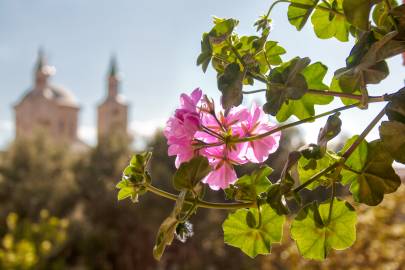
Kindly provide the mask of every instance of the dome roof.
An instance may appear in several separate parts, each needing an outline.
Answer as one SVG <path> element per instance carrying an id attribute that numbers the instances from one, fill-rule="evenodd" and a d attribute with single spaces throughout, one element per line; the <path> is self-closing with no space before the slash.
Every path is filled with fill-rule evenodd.
<path id="1" fill-rule="evenodd" d="M 31 90 L 22 98 L 21 103 L 26 100 L 34 98 L 41 96 L 44 98 L 48 99 L 48 100 L 56 103 L 57 105 L 69 107 L 79 108 L 78 101 L 77 103 L 76 99 L 72 93 L 68 89 L 58 86 L 52 85 L 48 85 L 43 89 L 39 90 L 37 89 L 33 89 Z"/>
<path id="2" fill-rule="evenodd" d="M 44 89 L 43 94 L 46 98 L 54 101 L 60 105 L 74 107 L 79 107 L 79 106 L 75 97 L 72 93 L 72 92 L 65 88 L 57 86 L 51 85 L 48 86 L 48 87 Z"/>

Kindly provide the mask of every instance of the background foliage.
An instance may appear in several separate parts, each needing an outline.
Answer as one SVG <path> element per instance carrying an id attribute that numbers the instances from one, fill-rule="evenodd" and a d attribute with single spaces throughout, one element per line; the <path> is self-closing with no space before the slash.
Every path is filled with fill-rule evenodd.
<path id="1" fill-rule="evenodd" d="M 184 244 L 176 240 L 159 263 L 154 260 L 151 253 L 156 232 L 163 218 L 170 213 L 172 206 L 150 193 L 141 198 L 143 207 L 136 207 L 129 201 L 117 202 L 114 187 L 121 174 L 122 167 L 126 165 L 130 156 L 126 143 L 120 139 L 105 142 L 85 153 L 72 153 L 62 147 L 58 148 L 48 137 L 40 136 L 31 141 L 17 141 L 1 156 L 0 195 L 0 211 L 1 215 L 0 236 L 1 240 L 0 255 L 0 269 L 37 269 L 40 264 L 42 269 L 221 269 L 228 266 L 237 269 L 310 269 L 331 269 L 368 267 L 373 270 L 372 265 L 389 265 L 391 269 L 400 269 L 401 263 L 405 256 L 401 248 L 404 231 L 403 219 L 405 215 L 403 206 L 404 190 L 386 197 L 383 204 L 375 209 L 362 208 L 359 218 L 359 228 L 358 239 L 354 247 L 355 251 L 347 251 L 332 253 L 332 257 L 323 264 L 315 263 L 301 258 L 294 243 L 285 234 L 282 246 L 274 245 L 272 256 L 261 256 L 253 260 L 242 254 L 239 250 L 225 245 L 220 226 L 226 217 L 226 211 L 200 210 L 192 220 L 201 220 L 205 222 L 195 222 L 194 229 L 195 235 Z M 174 172 L 173 160 L 167 157 L 167 145 L 162 133 L 157 133 L 148 146 L 154 150 L 151 165 L 154 179 L 159 187 L 170 190 L 171 176 Z M 49 240 L 50 235 L 37 232 L 32 237 L 34 229 L 45 222 L 41 209 L 49 209 L 49 216 L 45 220 L 62 220 L 67 223 L 67 227 L 57 229 L 55 233 L 64 235 L 62 242 L 50 246 L 50 251 L 54 256 L 43 256 L 38 250 L 31 248 Z M 290 150 L 301 144 L 298 129 L 285 134 L 279 151 L 272 156 L 269 163 L 280 174 L 282 169 L 282 162 Z M 24 250 L 24 256 L 28 262 L 21 260 L 19 265 L 6 266 L 9 261 L 10 252 L 18 257 L 18 249 L 9 250 L 10 234 L 16 243 L 25 243 L 20 248 L 28 248 L 31 253 Z M 24 233 L 16 233 L 10 226 L 10 216 L 17 214 L 19 227 L 23 228 Z M 211 200 L 221 200 L 224 196 L 214 192 L 206 195 Z M 44 192 L 47 196 L 41 202 L 33 194 Z M 19 172 L 20 178 L 8 175 L 9 171 Z M 248 166 L 240 168 L 242 173 L 252 171 Z M 60 172 L 55 174 L 55 163 Z M 321 198 L 323 192 L 319 191 L 317 197 Z M 41 186 L 31 183 L 44 182 Z M 40 151 L 41 162 L 37 159 Z M 372 221 L 374 226 L 366 226 Z M 379 235 L 373 239 L 369 235 Z M 342 255 L 348 260 L 340 260 Z M 61 159 L 65 162 L 60 166 Z M 55 154 L 57 147 L 59 154 Z"/>

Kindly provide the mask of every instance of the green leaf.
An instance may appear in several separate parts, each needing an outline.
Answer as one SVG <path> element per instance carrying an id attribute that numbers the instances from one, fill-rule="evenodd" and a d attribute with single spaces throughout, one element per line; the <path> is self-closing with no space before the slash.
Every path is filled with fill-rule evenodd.
<path id="1" fill-rule="evenodd" d="M 239 64 L 235 63 L 230 63 L 232 64 L 227 65 L 223 74 L 218 76 L 218 88 L 222 93 L 221 102 L 224 108 L 225 109 L 229 109 L 234 106 L 238 106 L 242 103 L 243 97 L 242 91 L 244 74 L 245 73 L 241 72 Z"/>
<path id="2" fill-rule="evenodd" d="M 399 176 L 397 175 L 392 167 L 393 160 L 389 153 L 384 148 L 381 141 L 373 141 L 367 145 L 367 159 L 364 166 L 359 173 L 355 173 L 357 177 L 353 177 L 351 183 L 350 190 L 356 202 L 363 203 L 372 206 L 378 205 L 383 200 L 384 194 L 392 193 L 398 188 L 401 183 Z M 348 167 L 354 167 L 355 162 Z"/>
<path id="3" fill-rule="evenodd" d="M 257 208 L 249 209 L 240 209 L 233 213 L 229 214 L 227 218 L 222 225 L 224 233 L 224 242 L 229 245 L 239 248 L 250 257 L 253 258 L 260 254 L 269 254 L 271 251 L 271 244 L 280 242 L 282 238 L 282 231 L 285 218 L 284 216 L 280 216 L 271 208 L 267 205 L 261 206 L 262 220 L 259 228 L 250 228 L 246 221 L 249 211 L 254 217 L 258 217 L 259 214 Z"/>
<path id="4" fill-rule="evenodd" d="M 137 201 L 137 194 L 135 194 L 134 189 L 133 187 L 123 187 L 125 188 L 121 188 L 118 193 L 118 200 L 122 200 L 126 198 L 131 197 L 131 199 Z"/>
<path id="5" fill-rule="evenodd" d="M 208 33 L 204 33 L 201 42 L 201 52 L 197 59 L 197 66 L 201 65 L 202 67 L 203 72 L 207 72 L 206 71 L 211 60 L 213 51 L 209 40 L 209 36 Z"/>
<path id="6" fill-rule="evenodd" d="M 366 140 L 362 140 L 360 143 L 345 162 L 345 166 L 346 165 L 357 171 L 361 171 L 362 169 L 365 165 L 367 160 L 368 152 L 368 144 Z M 358 138 L 360 136 L 356 135 L 348 139 L 340 152 L 342 154 L 349 149 Z"/>
<path id="7" fill-rule="evenodd" d="M 260 193 L 266 192 L 269 187 L 270 187 L 271 183 L 267 177 L 273 172 L 273 169 L 265 165 L 254 171 L 251 175 L 245 175 L 239 178 L 231 187 L 227 189 L 227 196 L 235 200 L 240 201 L 255 201 L 257 197 Z"/>
<path id="8" fill-rule="evenodd" d="M 320 0 L 292 0 L 288 8 L 288 14 L 287 12 L 289 22 L 296 27 L 297 30 L 299 31 L 303 28 L 314 9 L 319 1 Z"/>
<path id="9" fill-rule="evenodd" d="M 339 40 L 344 42 L 348 41 L 349 25 L 345 18 L 344 14 L 336 14 L 343 12 L 343 8 L 342 4 L 343 0 L 328 0 L 329 6 L 324 2 L 318 5 L 320 8 L 316 9 L 311 18 L 312 23 L 316 34 L 319 38 L 324 39 L 328 39 L 334 37 Z M 335 12 L 330 11 L 330 6 L 330 5 Z"/>
<path id="10" fill-rule="evenodd" d="M 146 167 L 148 164 L 152 155 L 152 153 L 150 152 L 142 152 L 144 153 L 134 155 L 131 159 L 130 164 L 131 168 L 132 166 L 134 170 L 139 173 L 143 173 L 146 171 Z"/>
<path id="11" fill-rule="evenodd" d="M 299 211 L 291 226 L 291 237 L 296 241 L 299 251 L 304 258 L 318 260 L 324 260 L 331 249 L 340 250 L 348 248 L 355 242 L 356 236 L 356 221 L 357 219 L 355 211 L 349 203 L 338 199 L 334 199 L 333 208 L 330 222 L 328 222 L 329 210 L 329 202 L 323 203 L 318 206 L 315 203 L 309 204 Z"/>
<path id="12" fill-rule="evenodd" d="M 336 114 L 329 116 L 326 123 L 324 127 L 320 129 L 318 136 L 317 143 L 320 146 L 322 154 L 323 153 L 327 152 L 326 151 L 328 141 L 332 140 L 334 138 L 339 134 L 341 130 L 342 122 L 340 118 L 339 117 L 340 113 L 336 113 Z"/>
<path id="13" fill-rule="evenodd" d="M 306 95 L 299 100 L 289 100 L 288 104 L 284 104 L 281 108 L 276 117 L 279 122 L 283 122 L 287 120 L 291 115 L 295 115 L 299 119 L 301 120 L 315 115 L 314 105 L 325 105 L 330 103 L 333 99 L 333 97 L 316 95 Z"/>
<path id="14" fill-rule="evenodd" d="M 325 65 L 320 62 L 316 62 L 308 66 L 302 71 L 302 75 L 304 76 L 308 86 L 310 89 L 321 90 L 325 90 L 329 89 L 327 85 L 323 83 L 323 80 L 326 74 L 328 69 L 326 65 Z"/>
<path id="15" fill-rule="evenodd" d="M 121 190 L 118 193 L 118 200 L 122 200 L 126 198 L 130 198 L 134 202 L 138 202 L 138 196 L 146 192 L 146 188 L 145 186 L 151 182 L 151 178 L 146 168 L 151 157 L 151 152 L 146 152 L 134 155 L 131 159 L 130 164 L 124 169 L 123 176 L 120 182 L 116 186 L 116 188 Z"/>
<path id="16" fill-rule="evenodd" d="M 362 141 L 345 162 L 345 165 L 355 171 L 355 172 L 349 170 L 343 169 L 341 174 L 342 178 L 341 182 L 345 185 L 349 184 L 357 178 L 357 173 L 356 172 L 360 172 L 365 165 L 367 160 L 368 152 L 368 144 L 364 139 Z M 356 141 L 359 136 L 357 135 L 347 140 L 341 151 L 338 153 L 342 155 L 345 151 L 349 149 L 352 144 Z"/>
<path id="17" fill-rule="evenodd" d="M 207 158 L 201 156 L 197 156 L 187 162 L 182 163 L 179 168 L 174 175 L 173 180 L 173 186 L 178 190 L 189 189 L 193 189 L 211 170 L 209 163 Z"/>
<path id="18" fill-rule="evenodd" d="M 396 161 L 405 164 L 405 124 L 397 121 L 387 121 L 382 123 L 379 129 L 381 139 L 384 147 Z"/>
<path id="19" fill-rule="evenodd" d="M 189 210 L 190 205 L 185 203 L 186 198 L 189 194 L 189 191 L 181 191 L 176 202 L 173 210 L 169 216 L 163 221 L 159 228 L 156 238 L 155 245 L 153 249 L 153 255 L 156 260 L 160 260 L 160 259 L 164 252 L 166 247 L 171 244 L 178 231 L 178 229 L 181 230 L 181 228 L 177 228 L 186 222 L 183 214 Z"/>
<path id="20" fill-rule="evenodd" d="M 393 17 L 397 26 L 398 31 L 399 31 L 397 39 L 400 40 L 405 41 L 405 3 L 401 5 L 394 8 L 390 11 L 390 13 Z"/>
<path id="21" fill-rule="evenodd" d="M 373 11 L 372 16 L 374 22 L 378 27 L 378 28 L 382 29 L 386 32 L 390 32 L 390 31 L 394 30 L 394 25 L 392 21 L 389 17 L 390 11 L 389 7 L 386 5 L 386 1 L 382 1 L 376 5 Z M 389 0 L 391 7 L 395 7 L 398 5 L 396 1 L 397 0 Z"/>
<path id="22" fill-rule="evenodd" d="M 278 42 L 274 41 L 267 41 L 265 44 L 264 48 L 261 52 L 256 54 L 255 58 L 256 60 L 259 64 L 260 73 L 264 74 L 265 73 L 269 70 L 269 65 L 272 66 L 276 66 L 281 64 L 282 60 L 280 56 L 286 53 L 286 50 L 282 47 L 278 45 Z"/>
<path id="23" fill-rule="evenodd" d="M 344 0 L 343 3 L 344 15 L 345 13 L 346 18 L 351 24 L 360 29 L 366 31 L 369 29 L 369 20 L 370 14 L 372 7 L 377 1 L 373 0 Z"/>
<path id="24" fill-rule="evenodd" d="M 330 87 L 330 90 L 333 91 L 343 93 L 345 93 L 341 87 L 340 88 L 339 80 L 335 77 L 333 77 Z M 341 100 L 344 105 L 350 105 L 355 104 L 359 102 L 357 99 L 343 98 L 342 96 Z M 361 91 L 358 89 L 353 91 L 354 90 L 349 91 L 349 92 L 357 95 L 361 95 Z M 352 88 L 351 86 L 350 88 Z"/>
<path id="25" fill-rule="evenodd" d="M 317 160 L 311 159 L 307 159 L 303 156 L 299 159 L 297 167 L 300 181 L 301 185 L 306 182 L 313 176 L 333 164 L 336 160 L 331 157 L 331 155 L 324 155 L 322 159 Z M 306 187 L 307 189 L 312 190 L 314 189 L 324 182 L 328 182 L 329 178 L 327 173 Z"/>
<path id="26" fill-rule="evenodd" d="M 308 118 L 309 117 L 315 115 L 314 105 L 322 105 L 329 104 L 333 99 L 333 97 L 329 96 L 307 94 L 296 100 L 289 100 L 281 104 L 281 107 L 276 115 L 276 117 L 279 122 L 283 122 L 287 120 L 291 115 L 294 115 L 300 119 Z M 307 87 L 313 90 L 323 90 L 328 89 L 328 86 L 323 83 L 323 79 L 327 72 L 327 67 L 319 62 L 310 65 L 303 69 L 301 73 L 305 80 Z"/>
<path id="27" fill-rule="evenodd" d="M 405 42 L 396 40 L 395 39 L 398 33 L 394 31 L 387 34 L 379 40 L 376 38 L 374 32 L 365 32 L 360 36 L 359 40 L 355 45 L 346 61 L 346 67 L 340 69 L 335 72 L 335 76 L 339 81 L 340 86 L 344 92 L 353 92 L 368 84 L 377 84 L 388 76 L 389 72 L 387 64 L 384 60 L 401 53 L 405 51 Z"/>
<path id="28" fill-rule="evenodd" d="M 171 215 L 165 219 L 160 226 L 159 229 L 156 239 L 156 243 L 153 249 L 153 255 L 156 260 L 160 260 L 160 259 L 163 254 L 166 247 L 166 246 L 171 244 L 173 240 L 175 235 L 176 229 L 179 223 L 177 219 L 172 215 Z"/>
<path id="29" fill-rule="evenodd" d="M 283 104 L 290 99 L 300 99 L 304 95 L 308 88 L 305 78 L 301 73 L 310 63 L 310 58 L 302 58 L 296 57 L 290 61 L 282 64 L 282 65 L 272 70 L 269 76 L 270 81 L 269 88 L 266 94 L 267 103 L 263 107 L 264 111 L 275 116 L 280 109 Z"/>
<path id="30" fill-rule="evenodd" d="M 214 24 L 215 24 L 211 31 L 208 33 L 209 37 L 209 40 L 211 44 L 218 44 L 224 42 L 232 33 L 234 29 L 238 24 L 239 23 L 237 20 L 233 19 L 226 19 L 214 17 Z"/>
<path id="31" fill-rule="evenodd" d="M 271 19 L 264 15 L 261 15 L 258 20 L 255 22 L 254 26 L 256 26 L 256 30 L 258 33 L 261 29 L 263 31 L 270 28 L 271 20 Z"/>
<path id="32" fill-rule="evenodd" d="M 283 195 L 285 195 L 288 191 L 283 190 L 284 188 L 281 183 L 277 183 L 270 186 L 268 190 L 267 195 L 266 202 L 275 210 L 278 215 L 285 215 L 289 213 L 289 209 L 283 201 Z"/>
<path id="33" fill-rule="evenodd" d="M 405 88 L 402 88 L 397 92 L 390 97 L 390 101 L 387 106 L 385 110 L 389 120 L 393 121 L 397 121 L 405 124 Z"/>

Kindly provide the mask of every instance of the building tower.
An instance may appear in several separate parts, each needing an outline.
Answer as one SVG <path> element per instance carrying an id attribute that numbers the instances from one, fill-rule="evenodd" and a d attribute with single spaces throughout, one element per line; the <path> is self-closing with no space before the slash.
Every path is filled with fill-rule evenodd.
<path id="1" fill-rule="evenodd" d="M 120 79 L 118 74 L 116 58 L 112 57 L 110 62 L 110 66 L 107 78 L 108 80 L 107 95 L 105 99 L 98 107 L 98 119 L 97 123 L 98 133 L 98 141 L 106 138 L 114 133 L 127 136 L 128 106 L 124 101 L 123 97 L 119 93 L 119 89 Z"/>
<path id="2" fill-rule="evenodd" d="M 55 72 L 55 68 L 47 65 L 46 59 L 41 49 L 38 54 L 38 58 L 34 70 L 34 80 L 32 88 L 29 89 L 14 107 L 15 112 L 16 138 L 27 137 L 31 136 L 38 131 L 43 132 L 59 142 L 73 143 L 78 142 L 77 132 L 78 126 L 78 115 L 80 109 L 74 97 L 69 90 L 50 84 L 49 79 Z"/>

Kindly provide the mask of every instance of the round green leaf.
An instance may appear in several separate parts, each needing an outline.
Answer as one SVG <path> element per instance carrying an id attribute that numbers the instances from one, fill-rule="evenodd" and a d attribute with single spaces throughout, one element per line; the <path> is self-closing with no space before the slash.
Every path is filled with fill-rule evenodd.
<path id="1" fill-rule="evenodd" d="M 392 166 L 393 160 L 390 154 L 386 150 L 381 142 L 377 140 L 372 142 L 367 145 L 367 158 L 363 167 L 359 170 L 354 170 L 350 171 L 350 177 L 343 175 L 342 183 L 346 184 L 351 182 L 350 190 L 355 201 L 372 206 L 378 205 L 384 199 L 384 194 L 392 193 L 398 188 L 401 183 L 399 176 L 395 172 Z M 346 164 L 351 168 L 361 161 L 357 161 L 349 162 L 349 158 Z"/>
<path id="2" fill-rule="evenodd" d="M 405 124 L 397 121 L 387 121 L 382 123 L 379 129 L 382 142 L 384 147 L 391 155 L 395 160 L 404 164 L 405 164 Z"/>
<path id="3" fill-rule="evenodd" d="M 222 225 L 224 233 L 224 240 L 227 244 L 241 249 L 246 254 L 252 258 L 256 257 L 259 254 L 269 254 L 271 251 L 271 244 L 274 243 L 280 242 L 282 238 L 282 228 L 285 220 L 284 216 L 280 216 L 268 205 L 261 206 L 262 220 L 260 227 L 256 228 L 251 228 L 247 222 L 247 218 L 248 212 L 250 216 L 254 215 L 256 222 L 258 219 L 258 209 L 240 209 L 233 213 L 229 214 L 227 218 Z"/>
<path id="4" fill-rule="evenodd" d="M 198 183 L 210 172 L 211 168 L 207 159 L 207 158 L 201 156 L 197 156 L 187 162 L 182 163 L 179 168 L 174 175 L 173 179 L 173 183 L 174 187 L 178 190 L 187 189 L 193 189 L 196 184 Z"/>
<path id="5" fill-rule="evenodd" d="M 353 25 L 365 31 L 369 29 L 369 18 L 372 6 L 373 6 L 376 1 L 374 0 L 344 0 L 343 3 L 343 7 L 345 15 L 348 21 Z"/>
<path id="6" fill-rule="evenodd" d="M 276 115 L 276 117 L 279 122 L 283 122 L 287 120 L 291 115 L 296 115 L 299 119 L 303 119 L 315 115 L 315 111 L 314 107 L 316 104 L 321 105 L 329 104 L 334 98 L 330 96 L 314 95 L 307 94 L 298 99 L 288 99 L 288 96 L 286 96 L 287 102 L 283 100 L 279 103 L 281 106 Z M 299 75 L 302 75 L 305 80 L 306 84 L 305 86 L 313 90 L 325 90 L 329 87 L 322 82 L 327 72 L 327 67 L 319 62 L 317 62 L 303 68 L 301 69 Z M 283 95 L 286 91 L 286 90 L 280 91 Z M 269 97 L 274 98 L 273 96 L 267 96 L 269 102 Z"/>
<path id="7" fill-rule="evenodd" d="M 243 97 L 242 91 L 244 74 L 245 73 L 241 72 L 239 64 L 235 63 L 230 63 L 232 64 L 227 65 L 223 74 L 219 76 L 217 81 L 218 89 L 222 92 L 221 103 L 225 109 L 230 109 L 231 107 L 240 105 L 242 103 Z"/>
<path id="8" fill-rule="evenodd" d="M 334 199 L 333 207 L 330 222 L 328 222 L 329 210 L 329 202 L 323 203 L 318 207 L 315 203 L 309 204 L 301 209 L 292 223 L 291 228 L 291 236 L 296 241 L 299 251 L 303 257 L 310 259 L 321 260 L 325 259 L 331 249 L 340 250 L 348 248 L 355 242 L 356 236 L 356 230 L 355 226 L 357 217 L 354 209 L 349 203 L 338 199 Z"/>
<path id="9" fill-rule="evenodd" d="M 296 27 L 297 30 L 301 30 L 303 28 L 314 9 L 319 1 L 320 0 L 291 0 L 291 3 L 288 8 L 288 14 L 287 12 L 289 22 Z"/>
<path id="10" fill-rule="evenodd" d="M 308 181 L 311 177 L 325 169 L 331 165 L 336 161 L 328 155 L 325 155 L 324 157 L 318 160 L 311 159 L 307 159 L 303 156 L 299 159 L 297 167 L 300 181 L 301 185 L 302 184 Z M 316 181 L 315 181 L 306 187 L 307 189 L 312 190 L 319 186 L 319 184 L 323 181 L 327 180 L 327 175 L 325 175 L 321 177 Z M 311 166 L 311 162 L 312 163 L 316 166 Z"/>
<path id="11" fill-rule="evenodd" d="M 312 23 L 316 34 L 319 38 L 324 39 L 328 39 L 334 37 L 339 40 L 344 42 L 348 41 L 349 25 L 346 20 L 344 14 L 336 14 L 328 10 L 329 8 L 327 4 L 322 3 L 318 5 L 323 9 L 316 9 L 311 18 Z M 343 12 L 342 2 L 344 0 L 334 0 L 332 1 L 328 1 L 331 6 L 335 6 L 336 10 L 341 13 Z"/>

